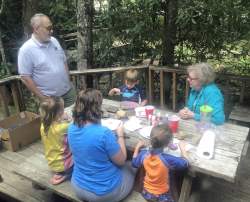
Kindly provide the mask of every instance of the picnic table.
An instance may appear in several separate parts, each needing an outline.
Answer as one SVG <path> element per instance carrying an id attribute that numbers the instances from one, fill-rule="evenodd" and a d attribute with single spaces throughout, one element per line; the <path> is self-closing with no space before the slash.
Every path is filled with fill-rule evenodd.
<path id="1" fill-rule="evenodd" d="M 213 159 L 209 160 L 198 158 L 190 162 L 190 166 L 189 170 L 193 173 L 200 173 L 222 179 L 230 182 L 234 182 L 236 176 L 237 168 L 241 159 L 242 151 L 248 134 L 249 128 L 228 123 L 225 124 L 216 128 L 219 132 L 215 145 L 214 155 Z M 16 173 L 39 184 L 49 188 L 61 195 L 73 201 L 79 201 L 69 187 L 69 181 L 56 186 L 50 185 L 49 180 L 51 176 L 45 159 L 42 153 L 42 146 L 39 144 L 33 146 L 33 149 L 29 147 L 17 153 L 18 154 L 19 165 L 16 171 Z M 181 120 L 179 124 L 179 131 L 185 132 L 185 140 L 192 143 L 200 134 L 197 131 L 197 123 L 193 120 Z M 190 194 L 193 179 L 193 175 L 188 172 L 184 179 L 179 200 L 179 202 L 186 202 Z M 140 138 L 144 138 L 137 131 L 125 131 L 128 138 L 125 139 L 127 148 L 132 151 Z M 103 104 L 103 109 L 104 109 L 111 114 L 114 114 L 116 110 L 120 108 L 120 102 L 104 99 Z M 165 110 L 161 110 L 161 113 L 175 114 L 173 112 Z M 25 155 L 25 158 L 21 157 L 21 153 Z M 66 109 L 66 111 L 70 112 L 71 108 Z M 32 150 L 31 154 L 27 151 Z M 35 146 L 38 149 L 34 149 Z"/>
<path id="2" fill-rule="evenodd" d="M 179 202 L 186 202 L 190 194 L 193 179 L 196 173 L 200 173 L 217 178 L 223 179 L 230 182 L 234 182 L 236 175 L 237 169 L 241 159 L 243 149 L 246 143 L 247 135 L 248 137 L 249 128 L 229 123 L 226 123 L 220 126 L 216 126 L 217 136 L 215 142 L 214 157 L 209 160 L 204 159 L 196 157 L 190 162 L 190 166 L 189 170 L 192 172 L 188 172 L 184 179 L 179 200 Z M 185 134 L 185 141 L 195 144 L 194 143 L 195 140 L 199 139 L 201 134 L 197 131 L 197 126 L 198 122 L 191 120 L 181 120 L 179 124 L 179 131 Z M 127 134 L 131 137 L 126 140 L 126 145 L 129 149 L 134 148 L 137 142 L 141 137 L 136 130 L 135 132 L 130 132 Z M 120 104 L 121 103 L 109 100 L 105 100 L 103 105 L 111 106 L 119 108 Z M 160 110 L 161 114 L 174 114 L 173 112 L 166 110 Z"/>

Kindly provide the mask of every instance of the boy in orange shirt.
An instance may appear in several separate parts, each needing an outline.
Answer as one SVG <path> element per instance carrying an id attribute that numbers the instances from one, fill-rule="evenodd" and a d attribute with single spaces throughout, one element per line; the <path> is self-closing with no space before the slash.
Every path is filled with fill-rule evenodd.
<path id="1" fill-rule="evenodd" d="M 181 141 L 179 145 L 182 155 L 185 158 L 177 157 L 164 153 L 163 154 L 164 147 L 168 146 L 172 139 L 172 135 L 170 130 L 167 125 L 163 124 L 154 127 L 151 132 L 150 136 L 151 148 L 150 150 L 142 150 L 139 152 L 140 148 L 144 146 L 144 142 L 139 141 L 135 149 L 133 156 L 132 165 L 137 168 L 143 165 L 146 173 L 144 179 L 144 183 L 142 195 L 147 201 L 162 202 L 174 202 L 170 192 L 169 175 L 169 170 L 177 170 L 184 169 L 188 167 L 187 154 L 185 150 L 185 143 Z"/>

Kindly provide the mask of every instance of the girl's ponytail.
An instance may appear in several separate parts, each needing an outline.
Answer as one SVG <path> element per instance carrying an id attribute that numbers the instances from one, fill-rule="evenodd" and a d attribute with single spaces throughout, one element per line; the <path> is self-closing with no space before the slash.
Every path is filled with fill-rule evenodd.
<path id="1" fill-rule="evenodd" d="M 58 119 L 60 115 L 61 111 L 63 107 L 63 99 L 60 97 L 52 96 L 54 97 L 50 97 L 41 102 L 40 105 L 39 112 L 40 110 L 41 120 L 42 121 L 44 128 L 44 132 L 47 133 L 48 133 L 50 127 L 52 123 Z"/>

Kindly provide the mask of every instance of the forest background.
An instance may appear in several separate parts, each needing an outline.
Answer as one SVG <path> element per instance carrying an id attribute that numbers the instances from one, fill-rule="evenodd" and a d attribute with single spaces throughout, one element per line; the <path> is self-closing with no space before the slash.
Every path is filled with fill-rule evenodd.
<path id="1" fill-rule="evenodd" d="M 250 0 L 139 0 L 56 0 L 52 1 L 46 0 L 1 0 L 0 21 L 0 72 L 1 78 L 18 72 L 16 62 L 18 49 L 29 36 L 31 32 L 29 26 L 30 17 L 35 13 L 45 13 L 51 18 L 54 26 L 54 36 L 58 38 L 67 52 L 71 69 L 101 68 L 113 66 L 135 64 L 139 59 L 151 58 L 159 60 L 161 65 L 188 64 L 203 61 L 208 61 L 221 71 L 231 72 L 244 75 L 250 75 Z"/>

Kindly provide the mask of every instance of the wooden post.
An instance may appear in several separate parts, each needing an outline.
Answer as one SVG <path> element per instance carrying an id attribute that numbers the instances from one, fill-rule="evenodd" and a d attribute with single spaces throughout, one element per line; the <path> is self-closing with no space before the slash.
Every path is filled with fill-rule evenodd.
<path id="1" fill-rule="evenodd" d="M 146 90 L 145 88 L 146 93 L 146 97 L 149 98 L 149 68 L 145 70 L 144 69 L 145 82 Z"/>
<path id="2" fill-rule="evenodd" d="M 172 83 L 172 88 L 173 94 L 172 92 L 173 97 L 172 100 L 173 98 L 172 103 L 172 107 L 175 112 L 176 108 L 176 94 L 177 96 L 176 89 L 176 72 L 173 72 L 172 75 L 172 80 L 173 78 Z"/>
<path id="3" fill-rule="evenodd" d="M 188 174 L 187 173 L 184 177 L 183 184 L 182 184 L 180 196 L 178 202 L 187 202 L 190 196 L 191 189 L 192 185 L 192 177 Z"/>
<path id="4" fill-rule="evenodd" d="M 23 91 L 21 87 L 22 83 L 19 79 L 17 82 L 17 87 L 19 95 L 19 103 L 20 109 L 21 111 L 25 111 L 26 110 L 26 106 L 24 102 L 24 100 Z"/>
<path id="5" fill-rule="evenodd" d="M 160 104 L 163 109 L 164 105 L 164 96 L 165 98 L 164 93 L 164 71 L 162 70 L 160 70 Z"/>
<path id="6" fill-rule="evenodd" d="M 109 72 L 109 89 L 112 89 L 113 87 L 113 81 L 112 72 Z"/>
<path id="7" fill-rule="evenodd" d="M 95 89 L 99 89 L 99 75 L 95 74 L 93 76 L 93 88 Z"/>
<path id="8" fill-rule="evenodd" d="M 77 86 L 76 75 L 72 75 L 71 77 L 73 85 L 74 85 L 75 89 L 77 89 Z"/>
<path id="9" fill-rule="evenodd" d="M 0 99 L 2 103 L 2 105 L 4 112 L 4 116 L 7 117 L 10 115 L 9 108 L 8 110 L 8 105 L 6 97 L 6 91 L 5 86 L 2 86 L 1 84 L 0 89 Z"/>
<path id="10" fill-rule="evenodd" d="M 149 92 L 149 103 L 152 103 L 152 95 L 153 97 L 152 92 L 152 86 L 153 84 L 152 79 L 153 69 L 152 71 L 149 67 L 149 80 L 148 84 Z"/>
<path id="11" fill-rule="evenodd" d="M 19 112 L 21 111 L 20 108 L 19 100 L 20 102 L 19 95 L 16 85 L 16 81 L 15 84 L 12 80 L 11 85 L 11 90 L 12 94 L 15 107 L 18 113 Z"/>
<path id="12" fill-rule="evenodd" d="M 240 104 L 242 104 L 244 100 L 245 89 L 246 83 L 247 82 L 243 81 L 241 83 L 240 98 Z"/>

